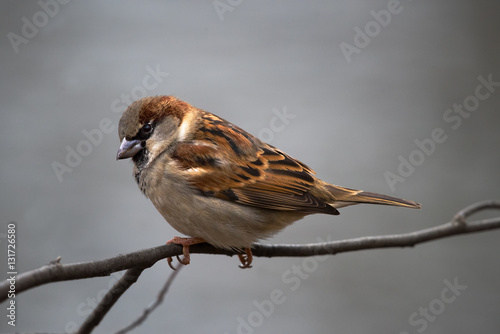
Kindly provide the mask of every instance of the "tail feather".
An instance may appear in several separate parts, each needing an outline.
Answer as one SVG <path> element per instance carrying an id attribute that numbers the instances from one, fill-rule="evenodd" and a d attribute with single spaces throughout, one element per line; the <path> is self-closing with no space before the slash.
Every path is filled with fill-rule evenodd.
<path id="1" fill-rule="evenodd" d="M 392 197 L 387 195 L 346 188 L 329 184 L 325 187 L 335 199 L 330 205 L 336 208 L 338 208 L 350 205 L 364 203 L 396 206 L 420 209 L 421 205 L 413 201 Z"/>

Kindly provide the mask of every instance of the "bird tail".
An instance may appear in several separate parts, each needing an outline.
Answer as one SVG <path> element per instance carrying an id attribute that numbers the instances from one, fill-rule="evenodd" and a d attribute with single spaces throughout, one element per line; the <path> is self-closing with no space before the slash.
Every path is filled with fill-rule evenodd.
<path id="1" fill-rule="evenodd" d="M 333 202 L 329 203 L 332 206 L 336 208 L 340 208 L 345 206 L 364 203 L 396 206 L 419 209 L 422 208 L 420 204 L 413 201 L 392 197 L 387 195 L 346 188 L 334 185 L 327 184 L 325 187 L 331 194 L 335 198 Z"/>

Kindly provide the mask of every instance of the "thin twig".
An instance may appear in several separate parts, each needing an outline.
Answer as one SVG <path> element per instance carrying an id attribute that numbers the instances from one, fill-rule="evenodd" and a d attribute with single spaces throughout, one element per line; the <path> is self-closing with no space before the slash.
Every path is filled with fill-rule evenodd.
<path id="1" fill-rule="evenodd" d="M 133 268 L 126 271 L 124 275 L 120 278 L 106 294 L 80 327 L 76 334 L 86 334 L 91 333 L 93 329 L 97 326 L 112 307 L 128 288 L 135 283 L 145 268 Z"/>
<path id="2" fill-rule="evenodd" d="M 146 320 L 150 313 L 152 313 L 164 300 L 165 296 L 174 280 L 184 265 L 178 263 L 174 270 L 170 275 L 166 282 L 158 294 L 156 299 L 148 307 L 144 309 L 142 315 L 129 325 L 126 327 L 115 333 L 117 334 L 123 334 L 127 333 L 142 324 Z"/>
<path id="3" fill-rule="evenodd" d="M 465 208 L 461 210 L 455 215 L 453 219 L 455 222 L 462 223 L 462 224 L 466 223 L 466 218 L 475 213 L 482 210 L 491 209 L 499 209 L 500 207 L 500 201 L 492 200 L 485 200 L 487 201 L 478 202 L 468 206 Z"/>
<path id="4" fill-rule="evenodd" d="M 253 256 L 258 257 L 300 257 L 318 255 L 337 254 L 343 252 L 379 248 L 402 247 L 410 247 L 420 243 L 461 234 L 473 233 L 500 228 L 500 217 L 458 224 L 457 221 L 463 221 L 472 214 L 479 211 L 489 209 L 500 209 L 500 201 L 494 200 L 476 203 L 460 211 L 451 222 L 431 228 L 413 232 L 395 235 L 365 237 L 322 243 L 299 245 L 269 245 L 255 244 L 252 248 Z M 66 264 L 54 263 L 16 276 L 16 293 L 20 293 L 37 286 L 53 282 L 104 276 L 108 276 L 112 273 L 138 267 L 147 268 L 162 259 L 182 254 L 182 246 L 171 244 L 138 251 L 103 260 L 83 263 Z M 234 251 L 215 248 L 207 243 L 190 246 L 190 253 L 235 255 Z M 4 301 L 7 297 L 10 283 L 6 280 L 0 283 L 0 302 Z"/>

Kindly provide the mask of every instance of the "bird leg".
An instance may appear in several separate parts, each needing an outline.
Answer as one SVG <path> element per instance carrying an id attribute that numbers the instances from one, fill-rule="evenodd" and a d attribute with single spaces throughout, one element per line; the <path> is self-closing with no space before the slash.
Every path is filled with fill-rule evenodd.
<path id="1" fill-rule="evenodd" d="M 248 248 L 243 249 L 245 250 L 245 254 L 238 254 L 239 260 L 240 258 L 241 265 L 238 266 L 242 269 L 251 268 L 253 257 L 251 249 L 251 248 L 246 247 Z"/>
<path id="2" fill-rule="evenodd" d="M 177 257 L 178 261 L 182 264 L 187 266 L 190 262 L 190 258 L 189 247 L 192 245 L 205 242 L 206 241 L 201 238 L 195 237 L 174 237 L 174 238 L 168 241 L 167 240 L 167 244 L 175 244 L 182 245 L 183 247 L 183 257 L 181 260 L 178 255 Z M 168 257 L 167 260 L 168 265 L 174 270 L 176 269 L 172 266 L 172 257 Z"/>

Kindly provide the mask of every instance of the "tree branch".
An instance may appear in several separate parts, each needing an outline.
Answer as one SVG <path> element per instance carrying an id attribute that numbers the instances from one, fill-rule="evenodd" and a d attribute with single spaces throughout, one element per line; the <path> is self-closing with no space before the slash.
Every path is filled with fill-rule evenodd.
<path id="1" fill-rule="evenodd" d="M 170 275 L 163 287 L 158 294 L 156 300 L 145 309 L 139 318 L 138 318 L 133 322 L 131 324 L 115 333 L 116 334 L 125 334 L 129 332 L 142 324 L 146 320 L 150 313 L 152 313 L 163 301 L 165 296 L 173 282 L 183 266 L 185 266 L 180 263 L 178 263 L 174 270 Z"/>
<path id="2" fill-rule="evenodd" d="M 97 326 L 116 302 L 131 285 L 135 283 L 145 268 L 133 268 L 126 271 L 124 275 L 120 278 L 101 300 L 97 306 L 80 327 L 76 334 L 86 334 L 91 333 L 93 329 Z"/>
<path id="3" fill-rule="evenodd" d="M 408 233 L 393 235 L 364 237 L 337 241 L 300 245 L 270 245 L 254 244 L 252 250 L 255 257 L 301 257 L 317 255 L 337 254 L 343 252 L 378 248 L 411 247 L 417 244 L 455 235 L 479 232 L 500 228 L 500 217 L 465 223 L 465 219 L 474 213 L 488 209 L 500 209 L 500 201 L 491 200 L 476 203 L 458 212 L 451 222 L 427 229 Z M 66 265 L 55 262 L 37 269 L 20 274 L 16 278 L 16 294 L 41 285 L 53 282 L 104 276 L 108 276 L 114 272 L 135 268 L 147 269 L 158 261 L 165 258 L 182 254 L 182 246 L 170 244 L 143 250 L 103 260 L 90 262 L 67 264 Z M 207 243 L 190 246 L 190 253 L 236 255 L 234 251 L 215 248 Z M 6 279 L 0 285 L 0 302 L 6 299 L 10 284 Z"/>

